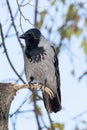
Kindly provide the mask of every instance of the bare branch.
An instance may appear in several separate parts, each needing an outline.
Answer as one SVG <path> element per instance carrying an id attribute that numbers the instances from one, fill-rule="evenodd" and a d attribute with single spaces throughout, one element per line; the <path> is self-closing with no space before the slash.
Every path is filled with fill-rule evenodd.
<path id="1" fill-rule="evenodd" d="M 87 71 L 85 72 L 79 77 L 79 81 L 85 76 L 87 75 Z"/>
<path id="2" fill-rule="evenodd" d="M 34 98 L 34 107 L 35 115 L 38 127 L 38 130 L 41 130 L 40 123 L 39 121 L 37 108 L 36 101 L 36 97 L 35 93 L 33 94 Z"/>
<path id="3" fill-rule="evenodd" d="M 29 19 L 25 18 L 25 17 L 21 10 L 20 6 L 18 2 L 18 0 L 16 0 L 20 14 L 20 26 L 22 31 L 24 32 L 22 27 L 21 20 L 21 15 L 23 17 L 25 21 L 26 21 L 33 26 L 34 26 L 30 21 Z"/>
<path id="4" fill-rule="evenodd" d="M 12 63 L 8 54 L 7 49 L 5 45 L 4 36 L 2 28 L 2 25 L 0 23 L 1 34 L 2 42 L 2 46 L 3 44 L 5 54 L 8 61 L 12 69 L 18 77 L 24 84 L 25 82 L 18 73 L 14 67 Z"/>
<path id="5" fill-rule="evenodd" d="M 37 12 L 38 0 L 36 0 L 35 9 L 35 16 L 34 21 L 34 25 L 36 28 L 37 20 Z"/>
<path id="6" fill-rule="evenodd" d="M 52 121 L 49 113 L 48 112 L 48 116 L 51 126 L 52 130 L 56 130 L 55 129 L 53 125 L 53 122 Z"/>
<path id="7" fill-rule="evenodd" d="M 75 120 L 80 117 L 87 113 L 87 110 L 86 110 L 82 112 L 76 116 L 75 115 L 72 119 L 71 117 L 71 120 Z"/>
<path id="8" fill-rule="evenodd" d="M 14 28 L 18 41 L 22 49 L 23 52 L 24 50 L 24 48 L 18 35 L 18 34 L 15 23 L 14 22 L 14 18 L 12 14 L 11 8 L 8 0 L 6 0 L 9 12 L 12 22 L 12 24 Z"/>
<path id="9" fill-rule="evenodd" d="M 30 0 L 25 4 L 20 4 L 20 7 L 25 7 L 23 6 L 30 5 L 28 4 L 32 1 Z"/>
<path id="10" fill-rule="evenodd" d="M 9 36 L 8 35 L 11 29 L 12 25 L 12 22 L 9 26 L 7 31 L 5 35 L 5 38 Z M 14 20 L 15 20 L 19 11 L 18 8 L 14 16 Z M 21 3 L 22 4 L 25 0 L 22 0 Z"/>
<path id="11" fill-rule="evenodd" d="M 20 4 L 20 7 L 23 7 L 27 5 L 31 6 L 35 8 L 35 5 L 29 3 L 32 1 L 30 0 L 25 4 Z M 46 8 L 50 6 L 47 5 L 43 5 L 45 6 L 37 6 L 37 8 Z"/>

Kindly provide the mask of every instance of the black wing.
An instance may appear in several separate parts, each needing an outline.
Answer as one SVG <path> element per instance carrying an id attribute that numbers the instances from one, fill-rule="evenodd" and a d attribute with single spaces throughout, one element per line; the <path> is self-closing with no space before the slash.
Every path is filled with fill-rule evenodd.
<path id="1" fill-rule="evenodd" d="M 60 84 L 60 76 L 59 69 L 58 64 L 59 66 L 57 55 L 55 50 L 53 46 L 51 46 L 53 50 L 55 55 L 54 56 L 54 60 L 55 72 L 57 85 L 57 89 L 60 101 L 61 103 L 61 97 Z"/>

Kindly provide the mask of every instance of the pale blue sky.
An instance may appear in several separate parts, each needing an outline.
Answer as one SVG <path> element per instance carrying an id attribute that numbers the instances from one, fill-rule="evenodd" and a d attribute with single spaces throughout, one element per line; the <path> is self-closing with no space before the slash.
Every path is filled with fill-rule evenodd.
<path id="1" fill-rule="evenodd" d="M 65 123 L 65 129 L 63 130 L 72 130 L 74 125 L 76 124 L 75 120 L 71 119 L 87 109 L 87 81 L 86 77 L 81 80 L 81 82 L 78 82 L 78 77 L 86 70 L 87 70 L 86 58 L 82 48 L 80 46 L 81 37 L 79 40 L 75 37 L 74 37 L 70 44 L 71 44 L 69 48 L 67 47 L 66 49 L 62 49 L 58 57 L 59 59 L 59 64 L 61 80 L 61 85 L 62 101 L 62 105 L 64 109 L 57 113 L 56 114 L 52 113 L 51 116 L 53 120 L 54 121 L 62 123 Z M 5 40 L 7 48 L 8 51 L 11 59 L 16 69 L 20 74 L 24 67 L 23 55 L 15 37 L 11 37 L 13 38 L 8 38 Z M 36 126 L 34 114 L 30 113 L 18 113 L 20 114 L 16 114 L 12 117 L 14 123 L 16 118 L 16 130 L 20 129 L 23 130 L 28 127 L 32 130 L 37 130 L 37 126 Z M 33 106 L 28 97 L 31 95 L 30 91 L 26 89 L 17 92 L 17 96 L 16 96 L 12 106 L 13 106 L 10 110 L 10 114 L 14 113 L 24 101 L 28 98 L 28 99 L 25 104 L 24 104 L 20 110 L 21 111 L 26 110 L 30 110 L 34 107 Z M 16 79 L 16 76 L 10 67 L 2 48 L 0 50 L 0 82 L 4 81 L 5 83 L 9 78 L 9 82 L 13 80 L 10 79 Z M 4 11 L 5 16 L 4 14 L 1 19 L 0 17 L 0 22 L 4 23 L 3 28 L 5 33 L 10 22 L 9 15 L 7 11 L 7 7 L 3 6 L 4 7 L 0 9 L 2 15 L 3 11 Z M 27 6 L 27 8 L 23 9 L 23 13 L 28 17 L 33 24 L 33 15 L 34 7 L 30 6 Z M 42 102 L 37 103 L 41 106 L 44 114 L 44 121 L 45 119 L 47 125 L 49 125 L 49 123 L 46 112 L 44 106 Z M 25 31 L 32 27 L 31 25 L 23 20 L 22 23 L 24 31 Z M 39 6 L 48 6 L 45 8 L 49 8 L 49 3 L 45 2 L 47 0 L 44 0 L 44 2 L 40 1 Z M 16 2 L 14 1 L 10 1 L 12 8 L 12 9 L 15 14 L 16 8 Z M 16 23 L 17 27 L 21 34 L 22 32 L 19 27 L 19 17 L 16 18 Z M 47 39 L 48 37 L 47 32 L 42 28 L 41 29 L 41 30 L 43 34 Z M 13 129 L 12 128 L 12 118 L 10 121 L 10 127 L 9 125 L 10 130 L 15 130 Z M 71 71 L 75 68 L 75 76 L 71 75 Z M 73 56 L 73 62 L 71 62 L 70 51 L 72 52 Z M 62 19 L 60 19 L 58 27 L 59 26 L 60 26 L 62 22 Z M 84 115 L 80 117 L 86 120 L 87 121 L 86 117 Z M 14 30 L 12 28 L 10 34 L 14 34 Z M 24 74 L 23 77 L 26 81 Z M 58 14 L 62 15 L 62 12 Z M 34 5 L 33 0 L 32 3 Z M 0 5 L 0 7 L 2 7 L 2 5 Z M 24 45 L 24 41 L 22 41 L 23 43 Z M 87 112 L 85 115 L 87 116 Z M 51 24 L 50 22 L 49 27 Z M 55 26 L 54 29 L 55 31 Z M 40 94 L 41 96 L 41 91 Z"/>

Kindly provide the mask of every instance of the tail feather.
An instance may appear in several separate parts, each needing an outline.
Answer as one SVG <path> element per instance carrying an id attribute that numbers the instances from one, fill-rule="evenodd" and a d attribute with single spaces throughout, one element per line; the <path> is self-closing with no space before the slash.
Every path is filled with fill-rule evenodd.
<path id="1" fill-rule="evenodd" d="M 57 112 L 61 110 L 61 102 L 59 96 L 57 95 L 52 99 L 48 96 L 50 95 L 46 95 L 48 94 L 44 92 L 43 95 L 44 103 L 46 108 L 49 113 L 54 112 L 56 113 Z"/>

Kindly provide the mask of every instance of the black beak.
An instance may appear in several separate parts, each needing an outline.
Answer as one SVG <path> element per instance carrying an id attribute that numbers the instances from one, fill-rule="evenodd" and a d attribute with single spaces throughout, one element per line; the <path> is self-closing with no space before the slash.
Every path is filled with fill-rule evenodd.
<path id="1" fill-rule="evenodd" d="M 26 38 L 24 34 L 22 34 L 22 36 L 21 34 L 19 38 L 24 39 Z"/>

